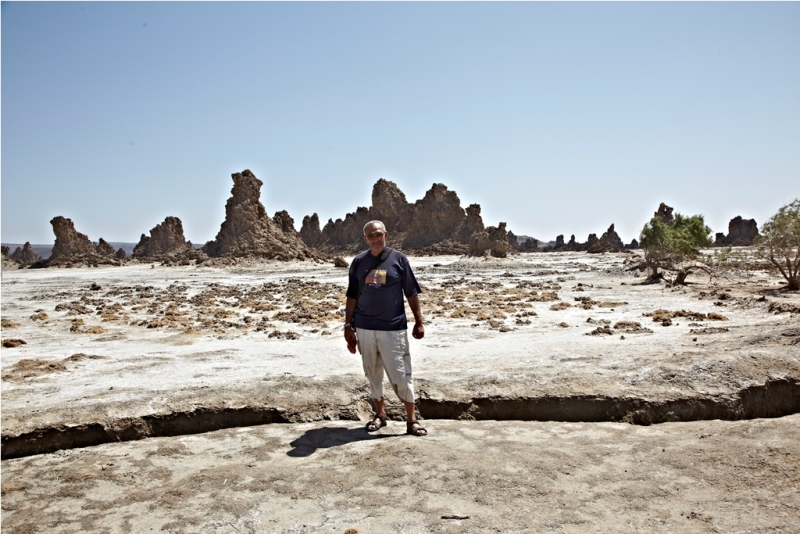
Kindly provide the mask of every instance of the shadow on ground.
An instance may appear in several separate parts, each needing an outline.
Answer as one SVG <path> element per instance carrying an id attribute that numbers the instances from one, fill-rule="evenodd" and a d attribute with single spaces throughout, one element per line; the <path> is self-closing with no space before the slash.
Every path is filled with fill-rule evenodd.
<path id="1" fill-rule="evenodd" d="M 306 457 L 312 455 L 317 449 L 324 448 L 330 448 L 360 441 L 383 439 L 398 436 L 393 434 L 388 434 L 384 435 L 368 433 L 365 428 L 346 429 L 331 427 L 324 427 L 310 430 L 289 444 L 294 448 L 286 453 L 291 457 Z"/>

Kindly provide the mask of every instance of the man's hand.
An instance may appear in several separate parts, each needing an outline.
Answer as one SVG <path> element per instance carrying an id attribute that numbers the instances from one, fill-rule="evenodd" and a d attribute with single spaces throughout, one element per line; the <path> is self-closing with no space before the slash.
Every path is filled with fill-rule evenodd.
<path id="1" fill-rule="evenodd" d="M 407 298 L 408 302 L 414 316 L 415 323 L 412 332 L 412 336 L 416 339 L 422 339 L 425 333 L 423 323 L 423 319 L 419 297 L 419 295 L 415 295 Z"/>
<path id="2" fill-rule="evenodd" d="M 347 343 L 347 348 L 352 354 L 356 354 L 357 339 L 356 335 L 354 331 L 351 327 L 347 326 L 344 329 L 344 336 Z"/>
<path id="3" fill-rule="evenodd" d="M 414 327 L 413 325 L 412 336 L 416 339 L 421 339 L 425 336 L 424 325 L 420 322 L 415 322 Z"/>

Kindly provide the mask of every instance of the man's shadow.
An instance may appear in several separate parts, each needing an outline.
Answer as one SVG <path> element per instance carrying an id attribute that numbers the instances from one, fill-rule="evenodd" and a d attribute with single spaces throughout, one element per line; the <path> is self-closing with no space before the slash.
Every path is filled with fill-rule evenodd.
<path id="1" fill-rule="evenodd" d="M 306 457 L 312 455 L 318 448 L 329 448 L 339 446 L 358 441 L 376 440 L 398 436 L 395 434 L 388 434 L 368 433 L 364 427 L 354 429 L 331 427 L 324 427 L 312 429 L 308 431 L 300 437 L 289 444 L 294 448 L 286 453 L 291 457 Z"/>

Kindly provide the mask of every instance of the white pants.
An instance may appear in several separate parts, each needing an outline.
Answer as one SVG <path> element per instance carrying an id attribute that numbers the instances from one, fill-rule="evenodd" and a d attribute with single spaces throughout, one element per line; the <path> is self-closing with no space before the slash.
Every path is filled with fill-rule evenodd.
<path id="1" fill-rule="evenodd" d="M 364 372 L 370 383 L 372 399 L 383 399 L 383 377 L 385 372 L 397 395 L 402 401 L 409 402 L 415 401 L 407 330 L 385 331 L 370 330 L 357 328 L 358 349 L 361 354 Z"/>

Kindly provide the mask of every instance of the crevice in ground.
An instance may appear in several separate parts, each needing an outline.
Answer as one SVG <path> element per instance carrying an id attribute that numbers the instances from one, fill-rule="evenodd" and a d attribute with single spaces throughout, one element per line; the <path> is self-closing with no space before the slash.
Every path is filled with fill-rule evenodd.
<path id="1" fill-rule="evenodd" d="M 633 397 L 614 397 L 585 395 L 562 397 L 553 396 L 533 397 L 483 397 L 460 401 L 430 398 L 422 390 L 417 402 L 420 415 L 426 419 L 547 421 L 562 422 L 622 422 L 639 425 L 706 420 L 737 420 L 780 417 L 800 413 L 800 381 L 792 378 L 780 378 L 743 389 L 732 395 L 687 397 L 667 400 L 651 400 Z M 159 414 L 78 425 L 55 425 L 14 436 L 2 435 L 2 460 L 102 444 L 148 438 L 187 435 L 231 428 L 280 423 L 310 422 L 317 420 L 359 420 L 359 415 L 370 412 L 366 401 L 360 401 L 355 405 L 329 407 L 325 410 L 297 411 L 265 406 L 250 406 L 237 408 L 219 407 L 200 407 L 190 411 Z"/>
<path id="2" fill-rule="evenodd" d="M 620 398 L 590 395 L 563 397 L 509 398 L 482 398 L 464 402 L 428 399 L 419 399 L 420 414 L 431 419 L 502 420 L 581 422 L 623 422 L 640 425 L 717 419 L 724 420 L 735 420 L 780 417 L 800 412 L 800 381 L 793 379 L 773 379 L 762 385 L 748 387 L 730 396 L 710 396 L 657 400 L 629 397 Z"/>

